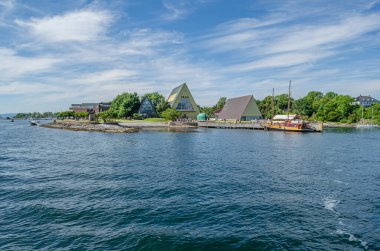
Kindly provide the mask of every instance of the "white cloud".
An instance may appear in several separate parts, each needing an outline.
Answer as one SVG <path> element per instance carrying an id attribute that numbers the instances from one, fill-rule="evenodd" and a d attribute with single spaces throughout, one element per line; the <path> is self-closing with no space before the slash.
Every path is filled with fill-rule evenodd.
<path id="1" fill-rule="evenodd" d="M 322 58 L 326 57 L 331 55 L 331 53 L 321 52 L 320 53 L 316 52 L 304 52 L 298 53 L 290 53 L 280 54 L 273 56 L 269 56 L 262 59 L 246 63 L 236 64 L 230 67 L 227 67 L 226 71 L 238 72 L 242 72 L 255 70 L 265 68 L 276 68 L 293 66 L 305 63 L 311 63 Z"/>
<path id="2" fill-rule="evenodd" d="M 10 10 L 14 8 L 15 0 L 4 0 L 0 1 L 0 10 L 1 12 L 5 12 Z"/>
<path id="3" fill-rule="evenodd" d="M 167 20 L 175 20 L 181 18 L 186 14 L 188 10 L 185 5 L 186 2 L 184 1 L 179 1 L 180 5 L 177 5 L 173 2 L 167 1 L 163 1 L 163 5 L 169 12 L 163 15 L 163 17 Z"/>
<path id="4" fill-rule="evenodd" d="M 194 11 L 198 8 L 205 5 L 210 1 L 208 0 L 162 0 L 162 4 L 167 11 L 162 16 L 163 19 L 168 21 L 172 21 L 184 18 L 190 13 Z"/>
<path id="5" fill-rule="evenodd" d="M 322 46 L 334 47 L 343 43 L 348 43 L 364 34 L 377 29 L 380 27 L 380 15 L 376 14 L 371 15 L 363 15 L 350 17 L 341 21 L 337 24 L 329 25 L 324 25 L 297 27 L 292 31 L 285 34 L 281 39 L 276 41 L 267 47 L 266 52 L 273 53 L 295 51 L 310 50 Z"/>
<path id="6" fill-rule="evenodd" d="M 68 13 L 61 15 L 39 19 L 35 18 L 25 21 L 17 19 L 15 22 L 20 26 L 27 28 L 35 37 L 47 42 L 63 42 L 67 41 L 82 42 L 91 41 L 99 38 L 106 30 L 112 19 L 110 14 L 106 11 L 101 11 L 83 10 Z"/>
<path id="7" fill-rule="evenodd" d="M 16 54 L 16 51 L 9 49 L 0 47 L 0 59 L 1 57 L 0 71 L 2 75 L 2 80 L 5 81 L 5 80 L 27 74 L 37 74 L 42 72 L 46 72 L 48 70 L 53 68 L 55 64 L 59 62 L 60 60 L 56 58 L 45 56 L 40 56 L 30 57 L 20 56 Z"/>
<path id="8" fill-rule="evenodd" d="M 0 85 L 0 91 L 1 95 L 16 95 L 33 94 L 31 95 L 46 93 L 59 92 L 63 91 L 63 88 L 56 86 L 49 85 L 45 84 L 35 83 L 29 83 L 11 82 L 11 83 L 4 85 Z"/>
<path id="9" fill-rule="evenodd" d="M 70 84 L 79 85 L 77 84 L 84 85 L 90 85 L 92 86 L 100 83 L 103 84 L 110 84 L 116 82 L 125 81 L 125 79 L 128 79 L 138 75 L 140 73 L 138 72 L 133 70 L 121 69 L 110 69 L 112 70 L 101 71 L 93 72 L 95 73 L 84 74 L 72 80 Z"/>

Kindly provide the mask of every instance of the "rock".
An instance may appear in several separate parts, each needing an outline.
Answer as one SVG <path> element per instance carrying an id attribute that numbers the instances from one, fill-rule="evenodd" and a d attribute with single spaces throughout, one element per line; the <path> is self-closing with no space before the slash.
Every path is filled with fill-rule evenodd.
<path id="1" fill-rule="evenodd" d="M 136 132 L 139 130 L 136 128 L 124 127 L 119 125 L 111 124 L 94 123 L 75 121 L 56 121 L 54 124 L 54 122 L 49 124 L 41 125 L 43 127 L 47 128 L 60 129 L 76 131 L 81 131 L 100 132 L 121 133 L 129 133 Z"/>

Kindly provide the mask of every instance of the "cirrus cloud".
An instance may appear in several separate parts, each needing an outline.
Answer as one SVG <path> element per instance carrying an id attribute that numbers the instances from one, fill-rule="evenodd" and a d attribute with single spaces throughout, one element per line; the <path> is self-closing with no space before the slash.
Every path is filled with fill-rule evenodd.
<path id="1" fill-rule="evenodd" d="M 105 32 L 112 19 L 110 13 L 106 11 L 81 10 L 51 17 L 46 17 L 41 19 L 33 18 L 29 20 L 22 20 L 16 19 L 16 25 L 27 28 L 29 32 L 37 38 L 47 42 L 64 42 L 68 41 L 81 42 L 91 41 L 96 39 Z"/>

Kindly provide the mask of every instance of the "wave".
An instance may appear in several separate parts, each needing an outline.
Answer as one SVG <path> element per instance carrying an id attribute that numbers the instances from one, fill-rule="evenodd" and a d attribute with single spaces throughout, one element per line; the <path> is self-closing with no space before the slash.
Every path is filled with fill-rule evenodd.
<path id="1" fill-rule="evenodd" d="M 364 241 L 357 237 L 355 235 L 348 232 L 344 230 L 338 228 L 336 232 L 336 233 L 340 235 L 344 235 L 348 236 L 348 241 L 353 242 L 359 242 L 362 247 L 366 250 L 368 249 L 368 246 L 366 241 Z"/>
<path id="2" fill-rule="evenodd" d="M 333 212 L 337 214 L 339 213 L 335 210 L 335 208 L 339 203 L 340 201 L 331 197 L 326 197 L 323 202 L 324 204 L 324 208 Z"/>

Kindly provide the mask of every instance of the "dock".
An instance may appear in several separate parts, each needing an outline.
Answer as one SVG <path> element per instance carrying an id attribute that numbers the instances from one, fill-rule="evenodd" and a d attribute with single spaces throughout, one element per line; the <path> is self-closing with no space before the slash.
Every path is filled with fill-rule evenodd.
<path id="1" fill-rule="evenodd" d="M 198 121 L 198 127 L 209 128 L 231 129 L 241 129 L 260 130 L 264 130 L 264 126 L 257 122 L 218 122 L 202 121 Z"/>

